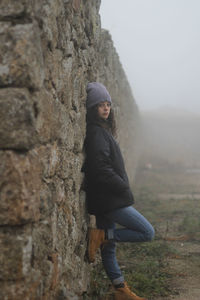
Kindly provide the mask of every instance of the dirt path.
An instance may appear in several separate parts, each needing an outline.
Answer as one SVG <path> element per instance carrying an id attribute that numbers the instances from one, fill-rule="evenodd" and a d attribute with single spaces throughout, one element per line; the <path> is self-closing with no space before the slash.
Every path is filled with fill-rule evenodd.
<path id="1" fill-rule="evenodd" d="M 172 244 L 173 248 L 176 249 L 178 254 L 173 257 L 168 258 L 169 264 L 169 269 L 172 276 L 172 280 L 171 285 L 173 293 L 178 293 L 175 295 L 171 295 L 168 297 L 157 298 L 156 300 L 169 300 L 173 299 L 178 300 L 200 300 L 200 242 L 195 241 L 171 241 L 167 243 Z"/>

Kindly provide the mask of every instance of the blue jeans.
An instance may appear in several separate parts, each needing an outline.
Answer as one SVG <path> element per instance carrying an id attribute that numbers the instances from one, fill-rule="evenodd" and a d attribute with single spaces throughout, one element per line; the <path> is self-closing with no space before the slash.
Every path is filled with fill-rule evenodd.
<path id="1" fill-rule="evenodd" d="M 108 243 L 104 244 L 101 248 L 101 252 L 102 262 L 105 270 L 108 276 L 114 285 L 124 282 L 124 279 L 116 258 L 116 247 L 115 242 L 140 242 L 151 241 L 154 236 L 154 230 L 152 226 L 136 209 L 131 206 L 127 207 L 121 208 L 100 216 L 96 216 L 96 222 L 97 228 L 105 230 L 107 235 Z M 115 223 L 117 223 L 126 228 L 116 228 Z"/>

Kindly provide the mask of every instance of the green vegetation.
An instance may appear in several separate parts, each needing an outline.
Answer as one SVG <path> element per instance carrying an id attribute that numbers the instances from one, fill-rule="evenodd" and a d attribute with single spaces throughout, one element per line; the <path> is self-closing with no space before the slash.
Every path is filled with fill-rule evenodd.
<path id="1" fill-rule="evenodd" d="M 138 295 L 147 297 L 149 299 L 153 299 L 154 296 L 166 296 L 169 292 L 169 283 L 170 275 L 168 271 L 168 264 L 165 258 L 173 253 L 173 251 L 166 242 L 156 240 L 150 243 L 131 243 L 121 244 L 118 246 L 117 253 L 118 260 L 127 282 L 131 289 Z M 90 292 L 84 299 L 91 299 L 95 300 L 100 299 L 107 294 L 109 296 L 109 282 L 100 262 L 93 271 Z M 112 299 L 112 296 L 107 299 Z"/>
<path id="2" fill-rule="evenodd" d="M 92 299 L 93 300 L 98 300 L 106 294 L 108 293 L 108 286 L 109 282 L 106 275 L 101 263 L 100 261 L 94 268 L 91 275 L 91 279 L 90 288 L 87 294 L 84 295 L 83 299 L 86 300 Z"/>
<path id="3" fill-rule="evenodd" d="M 151 300 L 154 296 L 166 296 L 169 291 L 169 280 L 170 276 L 168 270 L 168 265 L 166 257 L 170 255 L 174 252 L 173 251 L 166 242 L 156 240 L 150 243 L 134 244 L 125 244 L 120 247 L 119 254 L 119 260 L 120 264 L 124 266 L 124 274 L 127 281 L 132 290 L 138 294 L 146 297 Z"/>
<path id="4" fill-rule="evenodd" d="M 200 233 L 200 219 L 199 215 L 197 216 L 188 215 L 184 217 L 181 224 L 179 225 L 179 229 L 182 233 L 183 232 L 191 234 L 195 234 Z"/>

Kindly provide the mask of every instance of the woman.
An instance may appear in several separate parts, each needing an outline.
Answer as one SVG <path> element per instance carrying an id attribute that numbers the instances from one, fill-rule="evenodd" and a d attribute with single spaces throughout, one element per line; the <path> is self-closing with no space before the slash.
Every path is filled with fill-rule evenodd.
<path id="1" fill-rule="evenodd" d="M 116 258 L 115 251 L 115 242 L 141 242 L 153 240 L 154 230 L 150 223 L 136 210 L 131 206 L 134 202 L 120 149 L 114 138 L 115 134 L 115 124 L 113 111 L 111 107 L 112 101 L 107 89 L 101 83 L 95 82 L 90 82 L 87 87 L 87 98 L 86 102 L 87 112 L 87 132 L 85 142 L 86 159 L 83 170 L 85 172 L 86 188 L 86 195 L 88 212 L 96 216 L 96 221 L 97 229 L 89 229 L 89 235 L 88 254 L 90 262 L 94 262 L 97 249 L 101 247 L 102 262 L 106 272 L 114 287 L 114 300 L 140 300 L 144 299 L 131 292 L 124 279 Z M 121 224 L 124 228 L 116 228 L 115 223 Z"/>

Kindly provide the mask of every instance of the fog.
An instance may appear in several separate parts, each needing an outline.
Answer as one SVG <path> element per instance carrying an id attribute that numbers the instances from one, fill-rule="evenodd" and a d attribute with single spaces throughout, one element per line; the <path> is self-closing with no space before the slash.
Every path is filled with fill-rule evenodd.
<path id="1" fill-rule="evenodd" d="M 157 239 L 150 244 L 158 242 L 164 246 L 166 251 L 162 262 L 163 248 L 159 250 L 159 244 L 156 244 L 156 254 L 149 259 L 158 258 L 157 262 L 148 264 L 147 273 L 151 275 L 151 280 L 139 276 L 143 294 L 147 298 L 161 299 L 165 293 L 167 299 L 199 299 L 199 286 L 200 278 L 199 273 L 199 258 L 200 226 L 199 218 L 200 210 L 200 133 L 200 9 L 200 0 L 102 0 L 101 11 L 102 27 L 109 30 L 132 89 L 133 94 L 140 111 L 141 127 L 139 134 L 140 142 L 134 138 L 134 145 L 137 144 L 139 151 L 136 175 L 132 184 L 134 195 L 136 200 L 134 206 L 138 210 L 154 225 Z M 135 281 L 137 280 L 137 271 L 139 258 L 135 257 L 134 265 Z M 149 282 L 155 282 L 153 292 L 145 295 L 145 288 L 151 289 Z M 143 258 L 141 267 L 143 271 L 145 266 Z M 153 246 L 150 251 L 145 250 L 150 256 Z M 133 155 L 129 149 L 128 155 Z M 155 266 L 159 268 L 155 273 Z M 168 275 L 164 275 L 167 269 Z"/>
<path id="2" fill-rule="evenodd" d="M 200 160 L 199 162 L 200 146 L 199 132 L 200 126 L 200 117 L 192 114 L 162 109 L 158 111 L 147 111 L 141 113 L 142 119 L 142 130 L 140 134 L 141 138 L 142 153 L 141 160 L 143 165 L 150 163 L 152 165 L 157 165 L 165 167 L 170 165 L 174 167 L 189 169 L 191 168 L 200 170 Z"/>
<path id="3" fill-rule="evenodd" d="M 143 163 L 161 163 L 177 165 L 183 165 L 188 168 L 200 167 L 199 161 L 200 147 L 199 133 L 200 129 L 200 18 L 200 0 L 195 0 L 102 0 L 100 12 L 102 23 L 102 27 L 109 30 L 132 89 L 137 104 L 141 112 L 143 135 L 141 133 L 143 149 L 141 149 Z"/>
<path id="4" fill-rule="evenodd" d="M 200 0 L 161 0 L 102 0 L 100 12 L 101 16 L 102 26 L 110 31 L 117 51 L 126 73 L 135 98 L 138 105 L 141 110 L 153 110 L 162 107 L 169 107 L 180 110 L 186 110 L 200 114 L 200 86 L 199 82 L 200 76 Z"/>

